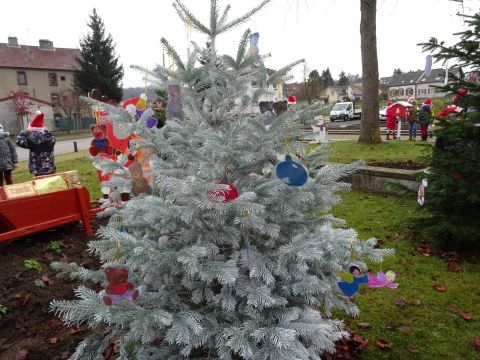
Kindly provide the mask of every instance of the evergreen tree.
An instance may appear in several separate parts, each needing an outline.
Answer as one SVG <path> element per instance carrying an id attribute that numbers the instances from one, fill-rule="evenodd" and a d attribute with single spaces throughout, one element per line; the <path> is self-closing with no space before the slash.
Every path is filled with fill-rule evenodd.
<path id="1" fill-rule="evenodd" d="M 86 94 L 94 88 L 100 90 L 102 94 L 118 102 L 122 100 L 122 80 L 124 73 L 123 66 L 119 63 L 119 59 L 115 54 L 114 43 L 111 35 L 106 36 L 105 29 L 103 21 L 97 13 L 95 8 L 93 9 L 88 26 L 92 32 L 84 36 L 80 43 L 81 58 L 77 59 L 80 65 L 80 70 L 75 73 L 74 82 L 76 87 Z"/>
<path id="2" fill-rule="evenodd" d="M 347 85 L 349 84 L 349 80 L 344 71 L 342 71 L 339 75 L 338 85 Z"/>
<path id="3" fill-rule="evenodd" d="M 220 12 L 216 0 L 211 0 L 209 27 L 198 19 L 179 1 L 173 3 L 182 20 L 209 37 L 210 48 L 201 50 L 197 45 L 185 64 L 164 38 L 162 42 L 176 61 L 176 72 L 172 74 L 162 66 L 150 74 L 162 88 L 180 83 L 185 120 L 171 119 L 160 129 L 147 129 L 142 121 L 129 121 L 123 110 L 101 104 L 114 120 L 140 134 L 142 146 L 152 151 L 153 195 L 133 198 L 116 211 L 107 226 L 100 229 L 102 239 L 89 244 L 91 250 L 100 256 L 105 266 L 122 264 L 129 269 L 129 280 L 139 289 L 139 297 L 132 301 L 123 300 L 109 306 L 102 301 L 105 291 L 98 292 L 82 286 L 75 291 L 80 301 L 52 301 L 52 309 L 61 315 L 68 324 L 88 323 L 94 332 L 79 345 L 73 359 L 101 358 L 104 351 L 114 339 L 119 339 L 121 359 L 254 359 L 263 360 L 320 359 L 322 353 L 335 351 L 334 341 L 346 335 L 341 322 L 330 318 L 333 309 L 339 309 L 353 315 L 358 313 L 357 307 L 339 292 L 337 274 L 349 269 L 353 260 L 362 268 L 366 269 L 365 258 L 378 262 L 391 251 L 374 248 L 376 240 L 358 241 L 355 231 L 336 226 L 344 222 L 326 213 L 338 199 L 337 191 L 349 188 L 340 178 L 356 167 L 351 165 L 321 165 L 326 157 L 326 149 L 320 146 L 305 155 L 300 142 L 304 122 L 312 121 L 322 108 L 318 106 L 292 108 L 277 117 L 268 129 L 248 111 L 268 87 L 283 77 L 298 61 L 269 75 L 260 55 L 246 53 L 250 30 L 242 36 L 236 57 L 218 55 L 216 45 L 217 36 L 245 21 L 270 1 L 265 0 L 243 16 L 231 21 L 227 17 L 230 7 Z M 276 165 L 289 153 L 295 161 L 304 161 L 309 173 L 304 186 L 292 186 L 276 176 Z M 65 271 L 73 277 L 95 281 L 106 287 L 104 271 L 86 269 L 74 264 L 55 263 L 54 267 Z M 253 80 L 258 84 L 258 90 L 248 91 Z"/>
<path id="4" fill-rule="evenodd" d="M 403 74 L 402 70 L 400 68 L 396 68 L 395 70 L 394 68 L 393 75 L 394 76 Z"/>
<path id="5" fill-rule="evenodd" d="M 326 87 L 334 85 L 334 81 L 330 71 L 328 67 L 326 70 L 322 71 L 321 78 L 323 83 Z"/>
<path id="6" fill-rule="evenodd" d="M 317 70 L 311 71 L 307 80 L 302 89 L 301 95 L 302 100 L 307 100 L 309 104 L 315 99 L 319 97 L 322 90 L 324 88 L 323 83 Z"/>
<path id="7" fill-rule="evenodd" d="M 435 125 L 434 133 L 438 138 L 430 159 L 430 166 L 429 183 L 426 189 L 426 207 L 434 216 L 428 229 L 433 231 L 435 238 L 442 240 L 451 247 L 456 247 L 475 244 L 477 246 L 480 239 L 480 123 L 480 85 L 477 81 L 469 82 L 462 77 L 442 88 L 442 91 L 453 93 L 457 103 L 465 111 L 458 115 L 454 112 L 447 116 L 440 117 Z M 466 17 L 469 29 L 458 34 L 460 38 L 458 43 L 452 46 L 448 46 L 442 41 L 432 38 L 426 43 L 422 43 L 423 49 L 432 53 L 436 61 L 448 60 L 455 67 L 463 68 L 480 69 L 479 41 L 480 37 L 480 14 Z"/>

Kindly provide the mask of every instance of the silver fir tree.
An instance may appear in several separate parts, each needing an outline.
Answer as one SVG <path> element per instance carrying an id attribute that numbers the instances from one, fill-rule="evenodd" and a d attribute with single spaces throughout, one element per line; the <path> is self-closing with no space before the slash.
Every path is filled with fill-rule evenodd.
<path id="1" fill-rule="evenodd" d="M 195 43 L 193 52 L 185 64 L 165 38 L 162 42 L 176 62 L 176 72 L 159 66 L 148 74 L 162 90 L 170 84 L 181 84 L 184 119 L 170 119 L 162 129 L 147 129 L 142 121 L 132 122 L 124 110 L 102 105 L 114 119 L 144 139 L 138 145 L 153 152 L 153 195 L 135 197 L 113 213 L 107 226 L 99 230 L 100 240 L 89 242 L 90 250 L 101 258 L 104 267 L 121 264 L 129 268 L 129 279 L 140 292 L 135 301 L 124 300 L 109 306 L 103 302 L 104 290 L 97 292 L 81 285 L 75 292 L 79 299 L 74 301 L 53 300 L 50 308 L 70 325 L 88 324 L 93 330 L 91 335 L 79 344 L 71 359 L 99 359 L 114 339 L 120 342 L 120 359 L 252 359 L 265 360 L 320 359 L 322 353 L 335 351 L 334 342 L 346 335 L 341 321 L 330 318 L 332 309 L 340 309 L 353 316 L 358 314 L 358 308 L 340 293 L 337 283 L 339 272 L 348 271 L 352 258 L 361 269 L 366 269 L 365 258 L 377 263 L 392 251 L 373 248 L 376 240 L 358 241 L 355 230 L 342 228 L 343 221 L 327 214 L 332 205 L 340 200 L 337 193 L 350 187 L 339 179 L 355 169 L 356 165 L 322 165 L 326 160 L 328 148 L 320 146 L 305 154 L 301 143 L 302 129 L 321 109 L 317 106 L 291 109 L 279 116 L 267 127 L 249 111 L 269 85 L 284 77 L 296 62 L 270 75 L 265 68 L 262 56 L 247 53 L 250 30 L 243 33 L 236 57 L 218 55 L 216 45 L 217 36 L 244 22 L 270 1 L 262 1 L 259 6 L 233 21 L 228 21 L 229 5 L 221 13 L 216 0 L 211 0 L 210 25 L 204 24 L 178 0 L 174 4 L 182 21 L 191 23 L 194 29 L 208 36 L 208 46 L 203 49 Z M 276 177 L 275 166 L 287 152 L 309 170 L 308 182 L 301 187 L 291 186 Z M 96 282 L 105 287 L 107 283 L 104 270 L 88 270 L 76 264 L 54 263 L 53 267 L 73 278 Z M 239 197 L 225 203 L 214 195 L 228 186 L 219 184 L 226 179 L 238 189 Z M 106 164 L 101 165 L 111 170 L 119 165 Z M 251 82 L 257 83 L 258 89 L 251 91 Z M 119 231 L 118 219 L 123 223 L 124 231 Z"/>

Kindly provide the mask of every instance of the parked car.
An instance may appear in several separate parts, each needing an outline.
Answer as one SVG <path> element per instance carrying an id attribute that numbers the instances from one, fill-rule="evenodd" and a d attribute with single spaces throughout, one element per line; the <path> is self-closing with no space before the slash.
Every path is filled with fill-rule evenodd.
<path id="1" fill-rule="evenodd" d="M 382 121 L 386 121 L 386 114 L 387 106 L 384 106 L 379 109 L 379 120 Z"/>
<path id="2" fill-rule="evenodd" d="M 336 120 L 341 120 L 345 121 L 357 119 L 361 119 L 361 109 L 356 109 L 353 102 L 339 102 L 334 105 L 330 113 L 330 121 L 333 122 Z"/>

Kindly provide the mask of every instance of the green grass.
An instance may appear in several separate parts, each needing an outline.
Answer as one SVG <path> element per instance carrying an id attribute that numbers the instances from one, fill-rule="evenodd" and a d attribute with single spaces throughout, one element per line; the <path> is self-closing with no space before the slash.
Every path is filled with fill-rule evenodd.
<path id="1" fill-rule="evenodd" d="M 343 141 L 334 141 L 329 144 L 332 152 L 329 158 L 329 162 L 347 163 L 360 160 L 379 162 L 391 161 L 394 162 L 408 162 L 406 161 L 422 162 L 422 157 L 426 155 L 431 149 L 431 144 L 407 141 L 398 141 L 386 142 L 376 145 L 368 145 L 360 144 L 354 140 L 347 140 Z"/>
<path id="2" fill-rule="evenodd" d="M 57 172 L 61 172 L 73 170 L 77 170 L 82 185 L 88 189 L 91 200 L 101 198 L 99 179 L 98 180 L 97 170 L 93 167 L 91 162 L 88 158 L 88 150 L 84 150 L 76 153 L 73 153 L 58 155 L 55 158 L 57 168 Z M 32 176 L 28 171 L 28 162 L 24 161 L 19 163 L 19 167 L 13 172 L 13 180 L 15 184 L 32 180 Z"/>
<path id="3" fill-rule="evenodd" d="M 418 207 L 414 200 L 375 195 L 353 191 L 342 195 L 343 202 L 334 207 L 333 214 L 347 220 L 348 226 L 357 230 L 361 239 L 366 239 L 372 236 L 386 241 L 382 247 L 395 248 L 396 255 L 385 260 L 381 268 L 379 264 L 370 264 L 372 272 L 394 270 L 400 287 L 394 290 L 387 288 L 371 289 L 364 286 L 355 297 L 355 302 L 359 307 L 361 316 L 352 319 L 344 314 L 334 314 L 342 317 L 349 328 L 367 338 L 370 344 L 368 348 L 362 355 L 362 359 L 470 359 L 480 358 L 480 352 L 472 346 L 473 339 L 480 336 L 480 307 L 479 296 L 480 266 L 478 262 L 462 262 L 463 272 L 455 273 L 447 270 L 447 262 L 434 256 L 427 257 L 415 251 L 416 244 L 409 238 L 408 219 L 418 216 Z M 474 320 L 467 321 L 447 309 L 452 305 L 456 305 L 459 311 L 468 311 L 474 316 Z M 416 298 L 422 302 L 418 307 L 410 304 L 401 309 L 394 303 L 394 299 L 404 297 L 408 303 Z M 380 350 L 374 345 L 378 339 L 386 339 L 394 344 L 392 350 Z M 448 287 L 445 293 L 437 292 L 432 286 L 440 283 L 444 284 Z M 357 326 L 358 322 L 368 322 L 372 327 L 364 330 Z M 412 347 L 420 348 L 420 352 L 416 354 L 409 352 Z"/>

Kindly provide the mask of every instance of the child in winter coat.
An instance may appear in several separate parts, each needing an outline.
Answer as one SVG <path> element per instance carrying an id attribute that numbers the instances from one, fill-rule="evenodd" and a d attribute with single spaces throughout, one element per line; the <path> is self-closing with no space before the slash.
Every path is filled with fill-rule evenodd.
<path id="1" fill-rule="evenodd" d="M 408 109 L 407 121 L 409 126 L 409 140 L 416 140 L 417 123 L 418 119 L 418 115 L 417 104 L 414 98 L 410 97 L 407 101 L 411 104 L 412 107 Z"/>
<path id="2" fill-rule="evenodd" d="M 54 158 L 54 151 L 55 139 L 52 133 L 44 127 L 44 114 L 37 110 L 36 116 L 31 121 L 27 129 L 20 132 L 16 140 L 17 145 L 23 148 L 29 149 L 29 170 L 32 175 L 43 175 L 55 173 L 56 170 Z"/>
<path id="3" fill-rule="evenodd" d="M 430 124 L 432 120 L 432 110 L 431 112 L 432 100 L 430 99 L 426 99 L 423 104 L 421 110 L 419 118 L 421 134 L 422 141 L 426 141 L 428 136 L 428 127 Z"/>
<path id="4" fill-rule="evenodd" d="M 396 120 L 396 116 L 394 110 L 391 106 L 394 103 L 390 100 L 387 105 L 386 116 L 386 125 L 387 133 L 386 140 L 390 140 L 390 135 L 392 135 L 392 139 L 395 139 Z"/>
<path id="5" fill-rule="evenodd" d="M 0 186 L 4 186 L 4 179 L 7 185 L 13 184 L 12 177 L 12 172 L 17 166 L 17 154 L 13 144 L 9 137 L 9 133 L 4 131 L 2 125 L 0 125 Z"/>

